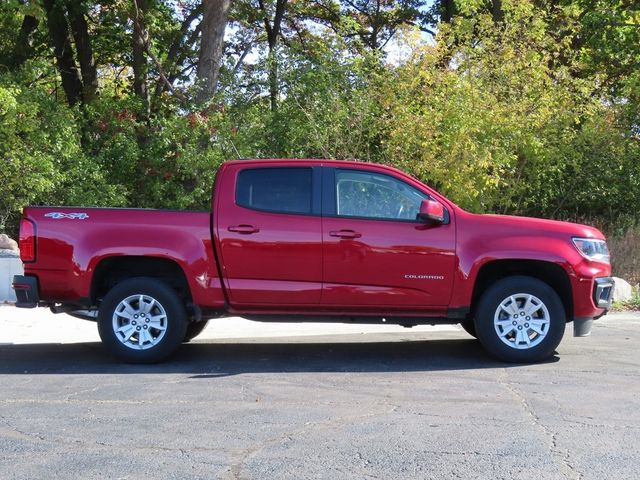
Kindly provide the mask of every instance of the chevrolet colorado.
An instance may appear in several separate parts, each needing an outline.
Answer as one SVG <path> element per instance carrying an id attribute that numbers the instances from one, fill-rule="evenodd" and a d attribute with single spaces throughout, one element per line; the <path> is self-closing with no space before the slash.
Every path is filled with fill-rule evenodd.
<path id="1" fill-rule="evenodd" d="M 95 320 L 103 343 L 111 353 L 128 362 L 157 362 L 202 331 L 208 320 L 230 314 L 261 321 L 323 321 L 400 324 L 408 327 L 420 324 L 459 323 L 495 357 L 509 362 L 533 362 L 549 357 L 560 343 L 567 322 L 573 322 L 575 336 L 589 335 L 592 320 L 605 314 L 610 306 L 613 283 L 607 246 L 601 232 L 589 226 L 541 219 L 468 213 L 423 183 L 394 168 L 370 163 L 320 160 L 236 160 L 221 165 L 215 180 L 210 213 L 108 208 L 25 207 L 18 237 L 25 275 L 13 277 L 18 307 L 49 306 L 52 310 Z"/>

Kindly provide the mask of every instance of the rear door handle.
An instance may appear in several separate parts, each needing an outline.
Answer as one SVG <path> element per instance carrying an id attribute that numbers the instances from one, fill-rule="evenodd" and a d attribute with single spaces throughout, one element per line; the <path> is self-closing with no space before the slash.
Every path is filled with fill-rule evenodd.
<path id="1" fill-rule="evenodd" d="M 233 226 L 229 226 L 228 229 L 229 232 L 233 232 L 243 234 L 249 234 L 258 233 L 260 230 L 256 227 L 252 225 L 243 224 L 241 225 Z"/>
<path id="2" fill-rule="evenodd" d="M 330 231 L 329 234 L 330 236 L 335 237 L 346 239 L 353 239 L 362 237 L 362 234 L 353 230 L 341 230 L 337 231 Z"/>

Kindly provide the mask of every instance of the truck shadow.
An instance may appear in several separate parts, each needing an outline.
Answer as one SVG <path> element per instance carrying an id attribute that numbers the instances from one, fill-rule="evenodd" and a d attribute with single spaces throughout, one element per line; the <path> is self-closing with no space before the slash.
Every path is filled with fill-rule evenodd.
<path id="1" fill-rule="evenodd" d="M 203 379 L 230 376 L 246 373 L 362 372 L 420 372 L 517 367 L 518 365 L 499 362 L 488 356 L 477 341 L 470 339 L 433 340 L 377 342 L 373 343 L 354 342 L 265 343 L 195 343 L 183 345 L 178 353 L 163 363 L 148 365 L 136 365 L 120 363 L 105 352 L 100 343 L 54 344 L 0 345 L 0 374 L 137 374 L 187 374 L 194 379 Z M 547 362 L 555 362 L 560 359 L 555 355 Z"/>

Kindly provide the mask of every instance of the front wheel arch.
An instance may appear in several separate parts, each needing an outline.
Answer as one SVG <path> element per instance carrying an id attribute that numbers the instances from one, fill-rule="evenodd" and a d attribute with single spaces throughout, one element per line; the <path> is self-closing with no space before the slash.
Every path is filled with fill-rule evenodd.
<path id="1" fill-rule="evenodd" d="M 573 291 L 568 273 L 561 265 L 550 261 L 525 259 L 499 259 L 487 262 L 481 266 L 475 277 L 471 303 L 471 314 L 475 315 L 479 302 L 485 291 L 498 281 L 508 277 L 519 276 L 531 277 L 545 283 L 554 290 L 562 302 L 565 312 L 567 321 L 573 321 Z"/>

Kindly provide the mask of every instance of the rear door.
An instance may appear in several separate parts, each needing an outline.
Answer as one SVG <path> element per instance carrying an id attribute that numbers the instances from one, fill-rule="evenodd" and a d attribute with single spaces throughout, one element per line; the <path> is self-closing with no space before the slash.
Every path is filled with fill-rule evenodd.
<path id="1" fill-rule="evenodd" d="M 274 165 L 250 163 L 236 163 L 226 167 L 219 191 L 215 193 L 217 200 L 215 220 L 216 232 L 224 277 L 232 306 L 245 307 L 287 308 L 292 305 L 319 304 L 322 282 L 322 263 L 320 201 L 321 168 L 302 162 L 288 162 Z"/>
<path id="2" fill-rule="evenodd" d="M 445 225 L 427 225 L 416 220 L 422 200 L 429 197 L 429 193 L 406 180 L 379 170 L 331 168 L 324 168 L 323 205 L 324 283 L 321 305 L 329 307 L 343 306 L 354 309 L 365 307 L 383 307 L 387 310 L 411 310 L 417 307 L 445 307 L 450 299 L 455 267 L 455 230 L 450 218 Z"/>

